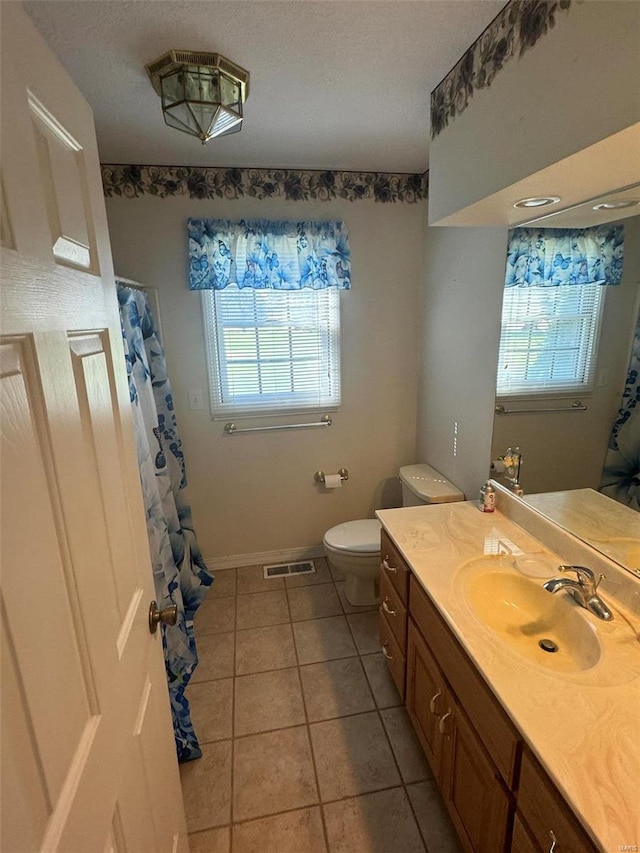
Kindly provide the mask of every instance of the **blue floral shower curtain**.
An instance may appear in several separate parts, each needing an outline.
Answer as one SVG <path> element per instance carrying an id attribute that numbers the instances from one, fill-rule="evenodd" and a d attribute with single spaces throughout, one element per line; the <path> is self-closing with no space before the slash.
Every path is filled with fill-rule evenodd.
<path id="1" fill-rule="evenodd" d="M 627 378 L 621 402 L 611 433 L 599 491 L 640 512 L 640 312 L 636 326 Z"/>
<path id="2" fill-rule="evenodd" d="M 191 720 L 185 689 L 197 665 L 197 655 L 193 624 L 194 615 L 214 579 L 202 558 L 192 525 L 190 507 L 185 498 L 185 463 L 175 415 L 163 348 L 158 337 L 146 294 L 117 281 L 117 287 L 138 458 L 158 607 L 178 605 L 178 620 L 175 626 L 161 626 L 163 646 L 178 757 L 181 762 L 200 757 L 201 752 Z"/>

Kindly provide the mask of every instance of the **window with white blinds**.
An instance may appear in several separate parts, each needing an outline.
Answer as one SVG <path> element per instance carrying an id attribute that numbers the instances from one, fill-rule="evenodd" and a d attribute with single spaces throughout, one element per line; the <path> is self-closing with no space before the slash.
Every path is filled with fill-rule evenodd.
<path id="1" fill-rule="evenodd" d="M 223 289 L 202 291 L 212 408 L 213 415 L 241 415 L 302 412 L 340 406 L 340 340 L 339 290 L 335 288 L 316 290 L 305 288 L 291 291 L 245 288 L 229 285 Z"/>
<path id="2" fill-rule="evenodd" d="M 502 397 L 513 395 L 533 395 L 590 390 L 593 384 L 599 331 L 606 288 L 596 284 L 547 287 L 507 287 L 504 292 L 501 336 L 497 380 L 497 396 Z"/>

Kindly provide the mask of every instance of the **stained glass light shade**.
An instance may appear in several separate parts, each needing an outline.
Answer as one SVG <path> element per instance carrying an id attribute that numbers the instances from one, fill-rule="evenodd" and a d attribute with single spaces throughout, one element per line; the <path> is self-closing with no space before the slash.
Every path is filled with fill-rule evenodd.
<path id="1" fill-rule="evenodd" d="M 161 98 L 165 122 L 171 127 L 199 138 L 204 144 L 213 138 L 237 132 L 241 129 L 243 117 L 243 105 L 248 93 L 249 73 L 220 55 L 182 51 L 171 51 L 146 67 L 154 87 Z"/>

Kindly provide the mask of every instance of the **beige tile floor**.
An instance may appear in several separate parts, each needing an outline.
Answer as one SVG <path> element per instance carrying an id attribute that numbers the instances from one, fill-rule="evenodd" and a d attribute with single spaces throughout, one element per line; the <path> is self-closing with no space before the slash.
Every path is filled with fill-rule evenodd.
<path id="1" fill-rule="evenodd" d="M 180 766 L 191 853 L 459 853 L 460 847 L 406 713 L 379 650 L 376 609 L 351 607 L 344 596 L 344 579 L 333 576 L 324 559 L 318 559 L 316 575 L 264 580 L 259 565 L 216 572 L 215 584 L 195 620 L 200 663 L 187 693 L 204 757 Z"/>

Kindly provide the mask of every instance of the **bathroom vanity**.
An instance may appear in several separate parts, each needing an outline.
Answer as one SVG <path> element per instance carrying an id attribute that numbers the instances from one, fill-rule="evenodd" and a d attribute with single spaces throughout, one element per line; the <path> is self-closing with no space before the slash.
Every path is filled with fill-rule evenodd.
<path id="1" fill-rule="evenodd" d="M 640 582 L 511 496 L 500 496 L 500 511 L 481 514 L 473 503 L 378 511 L 383 526 L 381 547 L 380 626 L 382 649 L 464 848 L 475 853 L 587 853 L 637 850 L 640 843 L 638 782 L 640 769 Z M 606 572 L 601 594 L 614 611 L 614 620 L 605 623 L 578 606 L 564 591 L 551 596 L 541 585 L 557 573 L 558 564 L 572 562 Z M 537 642 L 555 641 L 558 651 L 545 651 Z"/>

